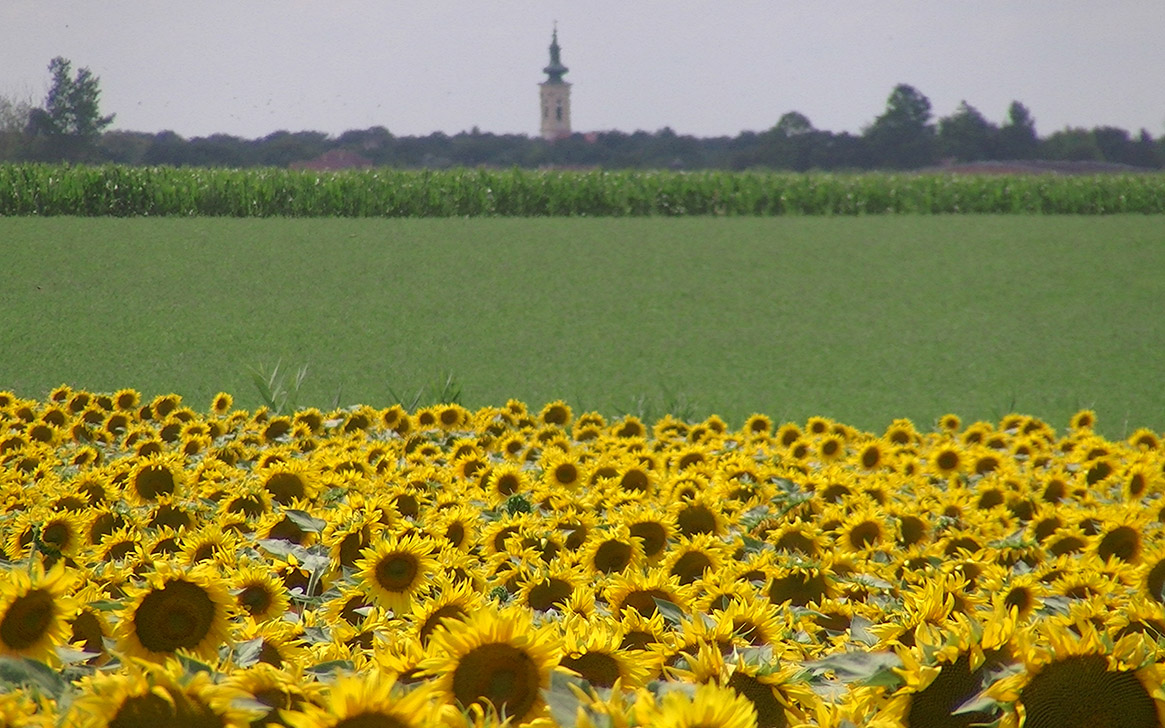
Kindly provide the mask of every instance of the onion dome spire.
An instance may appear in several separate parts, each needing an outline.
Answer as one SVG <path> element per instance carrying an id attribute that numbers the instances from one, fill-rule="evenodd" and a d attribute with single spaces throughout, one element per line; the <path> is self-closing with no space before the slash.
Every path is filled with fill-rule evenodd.
<path id="1" fill-rule="evenodd" d="M 568 71 L 568 68 L 562 64 L 560 57 L 560 49 L 557 39 L 557 29 L 555 24 L 552 37 L 552 42 L 549 47 L 550 55 L 550 64 L 542 70 L 548 75 L 547 83 L 564 83 L 562 76 Z"/>

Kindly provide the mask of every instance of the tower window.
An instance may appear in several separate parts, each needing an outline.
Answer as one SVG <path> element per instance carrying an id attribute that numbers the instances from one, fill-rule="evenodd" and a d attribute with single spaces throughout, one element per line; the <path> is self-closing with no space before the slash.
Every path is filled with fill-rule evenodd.
<path id="1" fill-rule="evenodd" d="M 561 121 L 563 117 L 562 105 L 558 104 L 556 108 L 556 120 Z"/>

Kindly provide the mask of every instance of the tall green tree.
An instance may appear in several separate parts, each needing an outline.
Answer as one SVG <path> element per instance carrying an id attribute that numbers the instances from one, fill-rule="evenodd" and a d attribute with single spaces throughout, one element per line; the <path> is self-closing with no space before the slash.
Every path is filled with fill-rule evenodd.
<path id="1" fill-rule="evenodd" d="M 45 138 L 48 156 L 77 158 L 92 150 L 102 131 L 113 122 L 115 115 L 102 116 L 100 112 L 100 94 L 99 79 L 87 68 L 81 68 L 73 75 L 71 61 L 59 56 L 51 60 L 48 68 L 52 77 L 50 88 L 42 108 L 32 110 L 29 120 L 29 130 L 34 134 Z"/>
<path id="2" fill-rule="evenodd" d="M 940 154 L 945 158 L 953 158 L 963 162 L 987 160 L 994 156 L 998 132 L 997 127 L 991 123 L 976 109 L 964 100 L 952 115 L 941 119 L 938 125 L 937 138 Z"/>
<path id="3" fill-rule="evenodd" d="M 888 98 L 885 110 L 863 133 L 872 158 L 879 166 L 895 168 L 916 168 L 933 163 L 935 158 L 935 128 L 931 121 L 931 104 L 928 98 L 912 86 L 900 83 L 893 90 Z"/>
<path id="4" fill-rule="evenodd" d="M 1036 157 L 1039 147 L 1039 140 L 1035 127 L 1035 121 L 1027 107 L 1018 101 L 1013 101 L 1009 106 L 1007 122 L 999 130 L 998 139 L 999 155 L 1000 159 L 1028 159 Z"/>
<path id="5" fill-rule="evenodd" d="M 30 101 L 0 94 L 0 160 L 7 161 L 19 159 L 26 145 L 26 132 L 33 105 Z"/>

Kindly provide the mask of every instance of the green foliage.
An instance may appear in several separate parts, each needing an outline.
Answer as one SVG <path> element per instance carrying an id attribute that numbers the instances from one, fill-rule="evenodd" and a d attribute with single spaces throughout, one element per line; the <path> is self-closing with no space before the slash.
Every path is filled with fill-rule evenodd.
<path id="1" fill-rule="evenodd" d="M 1165 340 L 1165 321 L 1158 315 L 1165 279 L 1145 272 L 1165 270 L 1161 215 L 1023 215 L 1019 214 L 643 218 L 307 219 L 0 217 L 0 381 L 19 396 L 38 396 L 63 383 L 100 392 L 133 386 L 147 398 L 176 391 L 185 405 L 201 411 L 220 390 L 234 394 L 236 407 L 263 407 L 250 369 L 282 360 L 290 383 L 299 364 L 311 364 L 298 395 L 299 405 L 328 409 L 342 384 L 343 404 L 392 405 L 387 385 L 395 386 L 402 404 L 429 404 L 453 371 L 468 409 L 519 399 L 537 406 L 563 397 L 576 413 L 634 411 L 640 395 L 653 413 L 684 414 L 685 396 L 699 419 L 715 412 L 731 424 L 762 411 L 783 422 L 820 414 L 872 431 L 901 415 L 923 428 L 944 413 L 995 421 L 1017 408 L 1062 427 L 1081 406 L 1096 410 L 1101 431 L 1122 437 L 1138 426 L 1165 427 L 1165 392 L 1156 342 Z M 1086 197 L 1096 193 L 1086 179 L 1072 178 L 1066 191 Z"/>
<path id="2" fill-rule="evenodd" d="M 809 174 L 738 172 L 551 171 L 470 169 L 431 171 L 377 169 L 326 173 L 263 168 L 242 170 L 197 168 L 0 164 L 0 215 L 301 217 L 554 217 L 842 215 L 905 213 L 1054 213 L 1058 214 L 1165 213 L 1165 174 L 1068 176 L 1048 175 L 965 176 L 944 174 Z"/>
<path id="3" fill-rule="evenodd" d="M 445 404 L 461 404 L 461 386 L 454 377 L 453 372 L 445 372 L 427 386 L 419 389 L 411 396 L 403 396 L 389 386 L 388 391 L 393 404 L 399 404 L 411 411 L 417 408 Z"/>
<path id="4" fill-rule="evenodd" d="M 299 394 L 308 371 L 307 364 L 303 365 L 293 372 L 283 367 L 281 360 L 268 370 L 261 364 L 251 370 L 253 384 L 265 405 L 276 414 L 284 414 L 298 410 Z"/>
<path id="5" fill-rule="evenodd" d="M 70 61 L 62 57 L 54 57 L 48 66 L 53 80 L 44 107 L 46 125 L 44 129 L 48 134 L 89 139 L 94 139 L 114 120 L 114 115 L 101 116 L 99 106 L 100 89 L 98 84 L 99 80 L 88 68 L 80 68 L 73 77 Z"/>

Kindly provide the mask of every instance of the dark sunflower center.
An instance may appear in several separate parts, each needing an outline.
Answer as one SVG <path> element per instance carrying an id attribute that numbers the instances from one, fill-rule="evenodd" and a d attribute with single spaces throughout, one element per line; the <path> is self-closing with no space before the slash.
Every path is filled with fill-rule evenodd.
<path id="1" fill-rule="evenodd" d="M 535 610 L 544 611 L 551 609 L 555 604 L 569 599 L 573 591 L 571 584 L 563 579 L 549 578 L 531 588 L 526 602 L 530 608 Z"/>
<path id="2" fill-rule="evenodd" d="M 295 473 L 287 472 L 280 472 L 272 474 L 266 481 L 265 487 L 271 494 L 273 500 L 281 504 L 286 505 L 296 498 L 303 498 L 306 493 L 305 485 L 301 478 Z"/>
<path id="3" fill-rule="evenodd" d="M 643 541 L 645 555 L 650 558 L 660 553 L 666 545 L 667 536 L 665 527 L 659 523 L 648 521 L 632 524 L 629 529 L 631 535 L 642 539 Z"/>
<path id="4" fill-rule="evenodd" d="M 689 551 L 679 558 L 673 566 L 670 573 L 679 577 L 681 584 L 688 584 L 692 583 L 701 577 L 706 569 L 712 566 L 711 559 L 705 554 L 699 551 Z"/>
<path id="5" fill-rule="evenodd" d="M 564 485 L 569 485 L 574 483 L 579 479 L 578 471 L 575 465 L 569 463 L 565 463 L 558 466 L 554 472 L 554 476 L 557 482 Z"/>
<path id="6" fill-rule="evenodd" d="M 168 725 L 175 717 L 175 712 L 172 705 L 162 697 L 152 693 L 148 693 L 142 696 L 130 697 L 124 700 L 113 719 L 109 723 L 110 728 L 147 728 L 151 726 Z"/>
<path id="7" fill-rule="evenodd" d="M 378 712 L 367 712 L 346 718 L 335 724 L 335 728 L 408 728 L 408 724 L 393 716 Z"/>
<path id="8" fill-rule="evenodd" d="M 991 715 L 985 712 L 963 713 L 952 716 L 952 711 L 977 693 L 982 688 L 981 681 L 985 665 L 974 671 L 970 670 L 969 658 L 964 653 L 956 661 L 942 667 L 940 673 L 928 687 L 913 696 L 905 725 L 917 728 L 962 728 L 983 723 L 990 722 Z"/>
<path id="9" fill-rule="evenodd" d="M 273 600 L 273 596 L 263 584 L 253 584 L 245 587 L 238 595 L 238 602 L 250 615 L 261 615 L 265 613 L 267 609 L 271 607 Z"/>
<path id="10" fill-rule="evenodd" d="M 696 504 L 687 507 L 678 514 L 677 521 L 680 531 L 687 536 L 692 536 L 698 533 L 717 534 L 717 520 L 714 514 L 707 506 Z"/>
<path id="11" fill-rule="evenodd" d="M 82 649 L 87 652 L 100 653 L 104 652 L 103 638 L 104 636 L 100 621 L 94 613 L 87 609 L 80 612 L 72 623 L 72 636 L 70 642 L 79 643 Z"/>
<path id="12" fill-rule="evenodd" d="M 768 596 L 773 603 L 778 605 L 789 600 L 793 606 L 804 606 L 812 602 L 818 602 L 828 594 L 828 584 L 824 574 L 808 574 L 800 572 L 795 572 L 786 576 L 774 579 L 768 591 Z"/>
<path id="13" fill-rule="evenodd" d="M 434 630 L 441 626 L 441 620 L 448 618 L 453 619 L 462 620 L 467 616 L 465 611 L 459 606 L 455 604 L 446 604 L 433 612 L 424 622 L 419 631 L 419 637 L 422 643 L 426 642 Z"/>
<path id="14" fill-rule="evenodd" d="M 631 469 L 624 473 L 620 480 L 620 486 L 624 491 L 647 492 L 649 485 L 649 480 L 647 474 L 637 469 Z"/>
<path id="15" fill-rule="evenodd" d="M 593 564 L 596 570 L 606 573 L 623 570 L 630 562 L 632 555 L 632 548 L 630 544 L 615 540 L 608 540 L 599 546 L 596 552 Z"/>
<path id="16" fill-rule="evenodd" d="M 405 591 L 414 584 L 419 570 L 419 564 L 415 556 L 411 554 L 398 552 L 389 554 L 380 559 L 376 565 L 375 572 L 376 579 L 379 585 L 388 591 L 397 592 Z"/>
<path id="17" fill-rule="evenodd" d="M 192 649 L 198 646 L 209 632 L 217 611 L 217 606 L 203 588 L 190 582 L 179 579 L 168 582 L 162 589 L 155 590 L 146 595 L 133 616 L 134 630 L 142 646 L 153 652 L 172 652 L 180 648 Z"/>
<path id="18" fill-rule="evenodd" d="M 175 486 L 173 475 L 165 466 L 149 466 L 141 469 L 137 474 L 134 480 L 134 487 L 139 496 L 145 500 L 153 500 L 162 495 L 174 494 Z"/>
<path id="19" fill-rule="evenodd" d="M 1102 539 L 1097 549 L 1098 555 L 1105 560 L 1112 556 L 1126 562 L 1131 561 L 1137 556 L 1140 550 L 1140 536 L 1136 529 L 1129 526 L 1118 526 L 1106 534 Z"/>
<path id="20" fill-rule="evenodd" d="M 658 611 L 655 600 L 673 601 L 673 596 L 662 590 L 649 588 L 633 590 L 627 594 L 619 605 L 618 613 L 624 609 L 629 608 L 634 609 L 646 618 L 650 618 Z"/>
<path id="21" fill-rule="evenodd" d="M 953 470 L 959 466 L 959 454 L 951 450 L 945 450 L 940 452 L 936 459 L 936 464 L 940 470 L 945 471 Z"/>
<path id="22" fill-rule="evenodd" d="M 776 697 L 772 687 L 761 682 L 757 678 L 738 671 L 733 674 L 726 685 L 751 702 L 757 710 L 757 728 L 785 728 L 788 724 L 783 705 Z"/>
<path id="23" fill-rule="evenodd" d="M 881 527 L 875 521 L 865 521 L 855 526 L 850 532 L 849 537 L 850 544 L 855 548 L 863 548 L 875 544 L 881 537 Z"/>
<path id="24" fill-rule="evenodd" d="M 41 535 L 41 539 L 44 544 L 55 547 L 57 551 L 63 551 L 71 546 L 73 540 L 72 535 L 72 531 L 66 523 L 58 522 L 54 522 L 43 529 Z"/>
<path id="25" fill-rule="evenodd" d="M 0 641 L 6 649 L 18 651 L 30 648 L 44 637 L 52 622 L 56 611 L 52 594 L 45 589 L 35 589 L 22 596 L 16 598 L 5 612 L 0 623 Z"/>
<path id="26" fill-rule="evenodd" d="M 130 697 L 123 701 L 117 713 L 108 724 L 109 728 L 156 728 L 163 725 L 184 728 L 220 728 L 225 725 L 223 719 L 198 700 L 171 693 L 173 703 L 155 693 L 151 692 L 141 696 Z"/>
<path id="27" fill-rule="evenodd" d="M 520 479 L 515 475 L 511 473 L 507 473 L 498 478 L 495 488 L 498 493 L 505 496 L 511 495 L 519 490 L 520 483 Z"/>
<path id="28" fill-rule="evenodd" d="M 466 531 L 464 525 L 455 521 L 448 526 L 446 530 L 445 537 L 453 547 L 458 547 L 464 542 L 466 535 Z"/>
<path id="29" fill-rule="evenodd" d="M 484 707 L 488 704 L 500 713 L 513 717 L 515 723 L 522 723 L 537 701 L 540 685 L 540 676 L 537 666 L 527 653 L 509 644 L 492 643 L 479 646 L 461 658 L 453 674 L 453 693 L 457 701 L 464 707 L 476 704 Z"/>
<path id="30" fill-rule="evenodd" d="M 1081 728 L 1099 726 L 1114 728 L 1160 728 L 1154 700 L 1132 671 L 1108 671 L 1106 657 L 1098 655 L 1065 658 L 1047 666 L 1031 680 L 1021 693 L 1020 699 L 1027 712 L 1026 725 L 1030 728 Z"/>
<path id="31" fill-rule="evenodd" d="M 561 664 L 566 667 L 578 673 L 593 686 L 597 687 L 610 688 L 621 675 L 618 661 L 611 655 L 599 652 L 582 653 L 578 658 L 563 657 Z"/>

